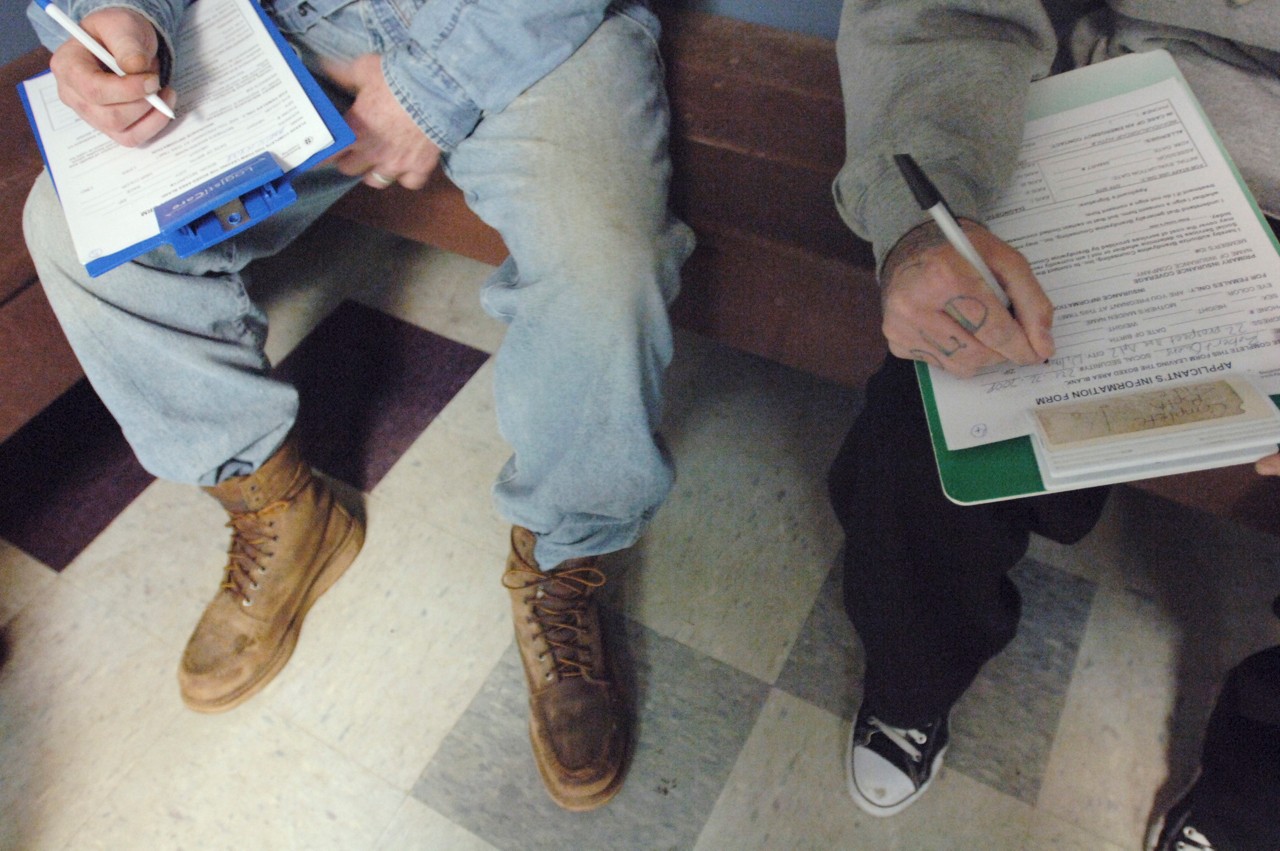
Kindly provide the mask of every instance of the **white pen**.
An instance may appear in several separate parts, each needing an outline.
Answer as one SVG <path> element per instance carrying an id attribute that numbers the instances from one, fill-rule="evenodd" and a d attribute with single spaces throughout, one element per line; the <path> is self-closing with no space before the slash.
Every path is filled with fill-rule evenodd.
<path id="1" fill-rule="evenodd" d="M 894 160 L 921 208 L 929 213 L 951 245 L 979 274 L 1005 308 L 1011 307 L 1008 296 L 953 216 L 944 199 L 913 158 L 907 154 L 894 154 Z"/>
<path id="2" fill-rule="evenodd" d="M 57 23 L 92 53 L 107 68 L 120 77 L 127 76 L 110 53 L 96 40 L 60 9 L 49 0 L 36 0 L 37 4 Z M 174 119 L 175 115 L 171 108 L 156 94 L 150 94 L 145 97 L 148 103 L 170 119 Z"/>

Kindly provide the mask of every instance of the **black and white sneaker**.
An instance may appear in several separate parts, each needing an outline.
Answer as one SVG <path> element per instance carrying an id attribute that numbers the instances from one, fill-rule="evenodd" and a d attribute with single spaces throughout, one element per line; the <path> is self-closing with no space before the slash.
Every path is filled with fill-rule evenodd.
<path id="1" fill-rule="evenodd" d="M 852 729 L 846 755 L 846 765 L 848 789 L 855 803 L 868 814 L 880 817 L 891 816 L 905 809 L 925 792 L 940 768 L 949 740 L 948 720 L 945 716 L 920 728 L 900 728 L 886 724 L 868 712 L 864 706 L 859 712 Z"/>
<path id="2" fill-rule="evenodd" d="M 1223 851 L 1222 846 L 1216 846 L 1203 830 L 1203 824 L 1198 827 L 1192 804 L 1192 797 L 1189 792 L 1183 795 L 1153 827 L 1149 835 L 1147 845 L 1148 851 Z"/>

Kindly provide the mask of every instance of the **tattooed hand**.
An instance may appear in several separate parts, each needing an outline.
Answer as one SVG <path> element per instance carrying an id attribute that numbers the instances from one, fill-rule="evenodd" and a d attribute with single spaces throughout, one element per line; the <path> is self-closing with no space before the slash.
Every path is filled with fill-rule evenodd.
<path id="1" fill-rule="evenodd" d="M 966 221 L 961 224 L 1011 299 L 1012 313 L 1001 305 L 974 269 L 953 249 L 934 223 L 922 224 L 905 235 L 887 255 L 882 275 L 883 330 L 891 352 L 901 358 L 927 361 L 965 378 L 986 367 L 1006 361 L 1024 365 L 1043 361 L 1054 353 L 1051 331 L 1053 308 L 1021 254 L 980 226 Z"/>

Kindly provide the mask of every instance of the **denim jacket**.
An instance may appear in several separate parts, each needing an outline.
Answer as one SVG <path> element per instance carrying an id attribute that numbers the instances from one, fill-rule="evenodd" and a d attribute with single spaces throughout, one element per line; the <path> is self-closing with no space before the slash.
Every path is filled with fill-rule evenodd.
<path id="1" fill-rule="evenodd" d="M 361 0 L 369 5 L 367 14 L 378 22 L 384 77 L 400 103 L 419 126 L 442 150 L 449 151 L 470 134 L 484 113 L 499 111 L 574 53 L 600 25 L 609 13 L 625 14 L 644 24 L 656 36 L 659 25 L 643 0 Z M 76 21 L 103 7 L 124 7 L 136 10 L 154 23 L 163 43 L 162 66 L 171 67 L 173 38 L 189 0 L 66 0 L 61 4 Z M 265 5 L 285 35 L 306 31 L 311 20 L 318 20 L 357 0 L 276 0 Z M 67 37 L 32 1 L 27 13 L 43 43 L 52 50 Z"/>

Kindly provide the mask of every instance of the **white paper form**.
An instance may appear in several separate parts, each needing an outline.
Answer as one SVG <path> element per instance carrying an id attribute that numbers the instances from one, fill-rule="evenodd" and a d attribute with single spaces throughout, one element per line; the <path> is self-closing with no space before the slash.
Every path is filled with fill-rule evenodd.
<path id="1" fill-rule="evenodd" d="M 247 0 L 199 0 L 188 8 L 175 52 L 178 58 L 171 83 L 178 94 L 177 119 L 157 137 L 141 148 L 124 148 L 89 126 L 59 101 L 52 74 L 27 81 L 28 98 L 51 170 L 58 175 L 57 190 L 82 264 L 125 249 L 160 233 L 153 208 L 264 152 L 270 152 L 286 172 L 334 142 L 331 134 Z"/>
<path id="2" fill-rule="evenodd" d="M 1266 393 L 1280 393 L 1280 257 L 1190 95 L 1173 79 L 1028 123 L 1015 179 L 986 217 L 991 230 L 1023 253 L 1054 304 L 1056 355 L 1045 365 L 993 368 L 972 379 L 957 379 L 932 366 L 929 370 L 948 449 L 961 449 L 1028 434 L 1027 411 L 1039 405 L 1157 386 L 1234 371 L 1253 373 Z"/>

